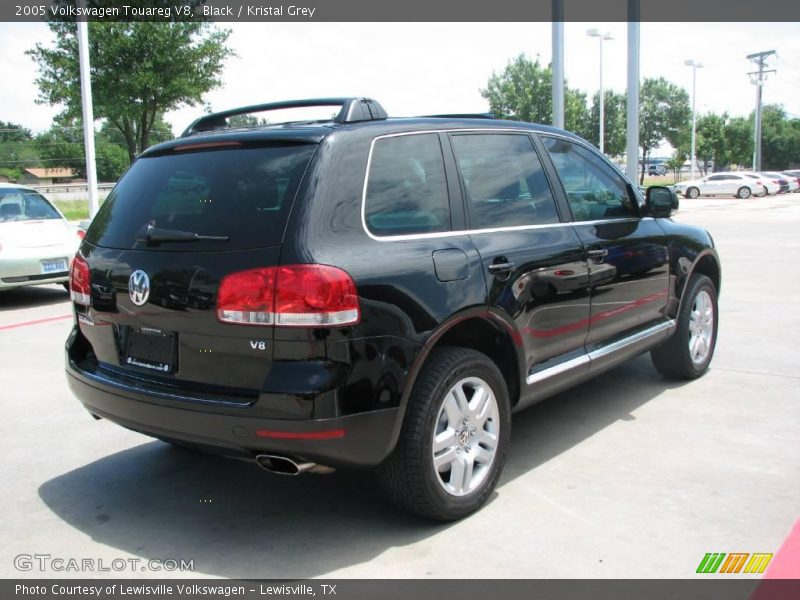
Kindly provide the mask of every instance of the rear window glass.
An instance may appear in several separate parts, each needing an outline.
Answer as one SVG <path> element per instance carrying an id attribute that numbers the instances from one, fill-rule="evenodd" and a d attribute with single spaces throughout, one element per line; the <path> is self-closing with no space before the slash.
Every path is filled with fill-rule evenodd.
<path id="1" fill-rule="evenodd" d="M 56 219 L 61 219 L 60 215 L 46 199 L 36 192 L 30 190 L 7 188 L 0 190 L 0 222 L 22 221 Z"/>
<path id="2" fill-rule="evenodd" d="M 450 230 L 451 226 L 448 194 L 441 147 L 438 134 L 418 134 L 379 139 L 375 144 L 371 158 L 366 195 L 365 217 L 367 226 L 371 232 L 377 235 L 396 235 L 438 232 Z"/>
<path id="3" fill-rule="evenodd" d="M 190 232 L 208 236 L 229 236 L 227 241 L 198 241 L 182 246 L 192 250 L 228 250 L 277 245 L 281 241 L 293 200 L 303 174 L 316 146 L 310 144 L 188 152 L 141 158 L 135 162 L 103 204 L 87 234 L 87 242 L 106 247 L 152 249 L 177 247 L 178 242 L 165 242 L 157 246 L 150 246 L 136 241 L 137 235 L 147 224 L 164 229 Z"/>

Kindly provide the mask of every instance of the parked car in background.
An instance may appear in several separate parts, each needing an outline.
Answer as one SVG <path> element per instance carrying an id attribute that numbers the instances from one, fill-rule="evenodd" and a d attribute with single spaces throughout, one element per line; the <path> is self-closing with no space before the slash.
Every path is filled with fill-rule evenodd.
<path id="1" fill-rule="evenodd" d="M 66 220 L 59 210 L 34 189 L 16 184 L 0 183 L 0 290 L 24 286 L 56 283 L 66 285 L 69 278 L 69 267 L 80 242 L 80 235 Z"/>
<path id="2" fill-rule="evenodd" d="M 783 171 L 782 174 L 786 176 L 791 180 L 794 179 L 797 183 L 799 187 L 793 191 L 800 192 L 800 170 L 792 170 L 790 171 Z"/>
<path id="3" fill-rule="evenodd" d="M 702 196 L 735 196 L 739 198 L 748 198 L 752 196 L 765 195 L 765 186 L 757 181 L 740 173 L 730 173 L 716 173 L 704 178 L 681 182 L 672 187 L 676 192 L 693 199 Z"/>
<path id="4" fill-rule="evenodd" d="M 766 195 L 774 195 L 780 192 L 780 184 L 773 178 L 760 173 L 750 172 L 739 172 L 739 174 L 751 179 L 755 180 L 757 184 L 763 186 Z"/>
<path id="5" fill-rule="evenodd" d="M 800 183 L 798 183 L 797 178 L 793 177 L 781 172 L 768 171 L 763 173 L 766 175 L 772 177 L 781 185 L 781 193 L 789 193 L 797 191 L 800 189 Z"/>
<path id="6" fill-rule="evenodd" d="M 666 169 L 665 165 L 659 163 L 649 164 L 647 172 L 649 176 L 662 176 L 666 174 Z"/>
<path id="7" fill-rule="evenodd" d="M 785 193 L 789 192 L 790 188 L 789 178 L 779 173 L 773 172 L 766 172 L 762 171 L 757 173 L 757 174 L 769 179 L 779 186 L 779 191 L 776 193 Z"/>

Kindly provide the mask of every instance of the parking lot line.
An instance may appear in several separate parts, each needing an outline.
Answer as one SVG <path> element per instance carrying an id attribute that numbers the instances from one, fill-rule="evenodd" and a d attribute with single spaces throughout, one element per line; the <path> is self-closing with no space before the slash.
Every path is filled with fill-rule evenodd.
<path id="1" fill-rule="evenodd" d="M 34 325 L 71 318 L 72 318 L 72 314 L 68 314 L 59 316 L 39 319 L 17 323 L 5 325 L 0 326 L 0 331 Z"/>

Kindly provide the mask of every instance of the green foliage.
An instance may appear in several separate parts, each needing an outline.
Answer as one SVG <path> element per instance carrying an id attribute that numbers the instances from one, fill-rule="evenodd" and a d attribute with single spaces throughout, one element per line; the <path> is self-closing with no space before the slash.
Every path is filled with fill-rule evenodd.
<path id="1" fill-rule="evenodd" d="M 42 165 L 50 168 L 61 167 L 75 169 L 81 179 L 86 177 L 85 151 L 82 126 L 80 119 L 68 120 L 66 126 L 54 126 L 49 130 L 38 135 L 33 142 L 37 150 Z M 109 140 L 108 134 L 102 131 L 95 136 L 95 144 L 96 166 L 98 181 L 105 182 L 115 182 L 127 168 L 130 163 L 127 151 L 124 146 Z"/>
<path id="2" fill-rule="evenodd" d="M 752 114 L 750 119 L 739 117 L 731 118 L 725 125 L 724 135 L 729 163 L 751 168 L 754 149 L 754 135 L 752 118 Z"/>
<path id="3" fill-rule="evenodd" d="M 788 119 L 783 107 L 776 105 L 765 105 L 762 109 L 762 166 L 764 170 L 784 170 L 797 165 L 800 161 L 800 119 Z"/>
<path id="4" fill-rule="evenodd" d="M 535 123 L 552 124 L 552 72 L 550 66 L 543 67 L 538 60 L 532 61 L 522 53 L 508 64 L 502 73 L 493 73 L 489 80 L 486 88 L 480 90 L 481 95 L 489 101 L 490 109 L 498 118 L 511 119 Z M 587 135 L 590 127 L 590 119 L 586 103 L 586 94 L 577 90 L 571 89 L 565 84 L 565 128 L 583 136 Z"/>
<path id="5" fill-rule="evenodd" d="M 611 90 L 604 90 L 604 147 L 605 153 L 611 156 L 620 156 L 626 151 L 626 97 L 624 93 L 617 93 Z M 590 126 L 586 136 L 587 140 L 599 148 L 599 108 L 600 96 L 599 91 L 593 95 L 590 117 Z"/>
<path id="6" fill-rule="evenodd" d="M 727 165 L 729 161 L 725 133 L 725 128 L 728 118 L 727 113 L 720 115 L 709 113 L 697 118 L 696 127 L 696 158 L 703 166 L 703 174 L 708 174 L 709 163 L 713 161 L 715 170 L 719 170 Z"/>
<path id="7" fill-rule="evenodd" d="M 642 165 L 640 183 L 644 180 L 645 170 L 649 153 L 664 141 L 668 142 L 675 148 L 680 147 L 690 135 L 691 127 L 691 112 L 688 93 L 678 86 L 660 77 L 656 79 L 645 78 L 640 91 L 640 146 L 642 150 Z"/>
<path id="8" fill-rule="evenodd" d="M 220 85 L 220 75 L 224 61 L 233 53 L 226 45 L 230 31 L 215 29 L 205 22 L 89 22 L 89 38 L 94 110 L 97 118 L 105 118 L 121 133 L 130 160 L 150 145 L 151 135 L 165 112 L 183 105 L 197 105 L 208 91 Z M 76 25 L 68 22 L 50 22 L 49 26 L 57 39 L 53 48 L 38 44 L 28 52 L 40 68 L 37 82 L 40 92 L 39 103 L 64 106 L 60 119 L 78 118 L 81 108 Z"/>
<path id="9" fill-rule="evenodd" d="M 0 120 L 0 174 L 7 177 L 12 181 L 17 181 L 21 176 L 24 168 L 36 166 L 38 162 L 37 153 L 30 143 L 32 136 L 30 130 L 25 128 L 18 124 Z"/>

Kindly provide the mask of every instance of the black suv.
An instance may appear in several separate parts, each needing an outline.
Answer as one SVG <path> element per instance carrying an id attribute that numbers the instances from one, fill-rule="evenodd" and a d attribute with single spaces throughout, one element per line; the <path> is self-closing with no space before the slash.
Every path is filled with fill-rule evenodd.
<path id="1" fill-rule="evenodd" d="M 139 157 L 111 193 L 90 226 L 72 266 L 70 284 L 76 323 L 66 345 L 68 384 L 92 415 L 171 443 L 253 460 L 271 472 L 293 474 L 345 467 L 374 468 L 394 501 L 413 512 L 440 519 L 456 519 L 477 509 L 496 486 L 508 448 L 512 413 L 648 350 L 660 373 L 690 379 L 706 372 L 716 344 L 720 264 L 709 233 L 668 219 L 678 202 L 669 189 L 651 187 L 645 196 L 586 141 L 557 128 L 464 115 L 390 119 L 377 102 L 361 97 L 262 104 L 201 117 L 178 139 L 150 148 Z M 227 118 L 240 114 L 314 105 L 337 107 L 330 120 L 229 128 Z"/>

